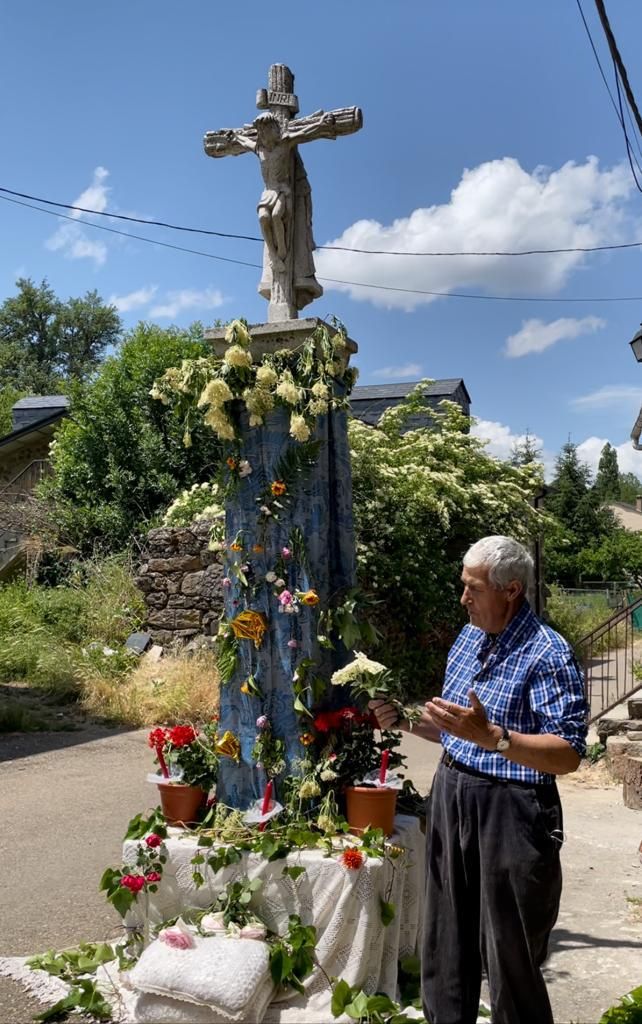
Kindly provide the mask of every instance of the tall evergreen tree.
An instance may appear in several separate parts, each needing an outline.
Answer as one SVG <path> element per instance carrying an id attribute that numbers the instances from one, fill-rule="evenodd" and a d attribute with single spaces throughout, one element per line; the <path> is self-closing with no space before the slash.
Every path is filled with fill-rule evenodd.
<path id="1" fill-rule="evenodd" d="M 520 467 L 541 461 L 541 451 L 536 442 L 536 438 L 527 430 L 522 440 L 516 441 L 512 446 L 509 461 L 512 466 Z"/>
<path id="2" fill-rule="evenodd" d="M 601 501 L 616 500 L 620 498 L 620 477 L 616 449 L 607 442 L 603 447 L 599 461 L 597 474 L 594 486 L 596 493 Z"/>

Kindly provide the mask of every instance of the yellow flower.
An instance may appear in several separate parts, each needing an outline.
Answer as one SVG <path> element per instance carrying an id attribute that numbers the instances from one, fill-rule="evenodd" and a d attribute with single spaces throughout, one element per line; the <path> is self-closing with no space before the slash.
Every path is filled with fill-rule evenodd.
<path id="1" fill-rule="evenodd" d="M 311 745 L 314 741 L 314 736 L 311 732 L 306 732 L 299 736 L 299 740 L 302 745 L 307 746 Z"/>
<path id="2" fill-rule="evenodd" d="M 264 553 L 264 546 L 259 544 L 255 544 L 252 548 L 253 553 L 258 554 Z"/>
<path id="3" fill-rule="evenodd" d="M 240 320 L 236 319 L 228 323 L 225 334 L 225 341 L 229 344 L 236 343 L 245 346 L 249 345 L 251 339 L 248 331 L 245 325 Z"/>
<path id="4" fill-rule="evenodd" d="M 242 694 L 255 696 L 262 696 L 261 691 L 255 679 L 254 675 L 250 675 L 239 688 Z"/>
<path id="5" fill-rule="evenodd" d="M 218 754 L 229 757 L 236 761 L 239 761 L 241 747 L 238 739 L 231 731 L 227 730 L 220 739 L 215 742 L 215 749 Z"/>
<path id="6" fill-rule="evenodd" d="M 285 482 L 276 480 L 271 485 L 271 491 L 274 496 L 278 497 L 282 496 L 286 493 L 287 489 Z"/>
<path id="7" fill-rule="evenodd" d="M 236 344 L 229 347 L 224 354 L 224 360 L 229 366 L 244 367 L 249 367 L 252 363 L 252 356 L 250 352 Z"/>
<path id="8" fill-rule="evenodd" d="M 243 546 L 240 544 L 236 542 L 235 542 L 230 545 L 230 550 L 231 550 L 235 552 L 240 552 L 243 550 Z"/>
<path id="9" fill-rule="evenodd" d="M 306 592 L 302 593 L 298 593 L 297 596 L 302 603 L 308 606 L 316 606 L 319 602 L 319 597 L 316 592 L 312 588 Z"/>
<path id="10" fill-rule="evenodd" d="M 300 442 L 304 442 L 309 439 L 311 431 L 303 416 L 299 414 L 294 414 L 291 416 L 289 434 L 295 439 Z"/>
<path id="11" fill-rule="evenodd" d="M 265 632 L 267 628 L 267 620 L 263 613 L 252 610 L 247 610 L 237 615 L 229 624 L 235 636 L 239 639 L 249 639 L 253 641 L 257 650 L 260 646 Z"/>
<path id="12" fill-rule="evenodd" d="M 277 373 L 271 366 L 263 364 L 257 369 L 256 378 L 258 384 L 263 387 L 268 387 L 276 384 L 278 377 Z"/>

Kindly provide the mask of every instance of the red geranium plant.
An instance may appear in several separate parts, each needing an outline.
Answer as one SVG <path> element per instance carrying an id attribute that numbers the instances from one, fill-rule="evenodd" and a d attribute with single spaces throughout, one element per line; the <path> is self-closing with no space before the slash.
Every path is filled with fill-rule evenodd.
<path id="1" fill-rule="evenodd" d="M 218 756 L 215 745 L 217 723 L 213 722 L 199 731 L 189 724 L 180 724 L 169 727 L 156 727 L 149 733 L 148 744 L 156 753 L 156 760 L 161 770 L 161 774 L 176 782 L 198 787 L 207 792 L 216 781 L 218 772 Z"/>
<path id="2" fill-rule="evenodd" d="M 403 764 L 403 758 L 396 749 L 400 742 L 400 733 L 392 731 L 380 731 L 374 714 L 351 704 L 343 708 L 318 711 L 312 720 L 317 742 L 317 755 L 316 772 L 320 782 L 326 784 L 325 788 L 340 792 L 346 786 L 351 785 L 379 767 L 383 750 L 390 751 L 389 767 L 395 767 Z"/>

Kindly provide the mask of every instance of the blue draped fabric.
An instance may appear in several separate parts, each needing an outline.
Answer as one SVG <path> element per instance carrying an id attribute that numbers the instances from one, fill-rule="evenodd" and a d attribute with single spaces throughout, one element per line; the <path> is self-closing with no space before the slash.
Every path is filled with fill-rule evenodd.
<path id="1" fill-rule="evenodd" d="M 259 530 L 261 496 L 277 477 L 277 465 L 290 446 L 299 446 L 289 435 L 289 410 L 279 407 L 267 416 L 265 426 L 249 429 L 245 407 L 237 409 L 237 426 L 242 440 L 240 457 L 249 461 L 253 472 L 239 481 L 239 488 L 226 509 L 226 536 L 229 544 L 237 535 L 242 538 L 243 554 L 226 554 L 227 561 L 235 557 L 240 564 L 250 566 L 250 588 L 242 587 L 230 572 L 232 584 L 226 591 L 225 605 L 228 621 L 247 608 L 264 613 L 269 625 L 258 651 L 252 640 L 241 640 L 236 672 L 230 682 L 221 686 L 220 731 L 231 730 L 241 741 L 241 756 L 239 764 L 225 757 L 220 759 L 217 800 L 242 810 L 263 794 L 266 783 L 265 773 L 257 767 L 251 756 L 257 732 L 256 720 L 261 714 L 269 717 L 274 735 L 284 739 L 287 775 L 296 771 L 296 764 L 306 753 L 298 738 L 305 730 L 305 720 L 294 711 L 293 675 L 303 658 L 312 658 L 311 678 L 320 676 L 327 681 L 326 697 L 331 701 L 329 678 L 343 654 L 320 648 L 317 639 L 319 611 L 327 607 L 333 595 L 355 584 L 355 555 L 350 458 L 345 411 L 333 411 L 317 419 L 314 437 L 323 443 L 314 467 L 295 481 L 285 509 L 277 510 L 279 521 L 269 518 L 265 527 Z M 306 568 L 292 558 L 286 561 L 285 583 L 290 592 L 314 589 L 321 600 L 316 607 L 301 606 L 299 614 L 282 614 L 273 584 L 265 583 L 265 575 L 274 569 L 284 546 L 289 546 L 293 528 L 299 528 L 305 541 Z M 261 697 L 242 694 L 240 686 L 252 674 L 261 692 Z M 256 544 L 265 547 L 261 554 L 251 551 Z M 297 642 L 296 648 L 287 645 L 292 639 Z M 274 781 L 279 798 L 279 779 Z"/>

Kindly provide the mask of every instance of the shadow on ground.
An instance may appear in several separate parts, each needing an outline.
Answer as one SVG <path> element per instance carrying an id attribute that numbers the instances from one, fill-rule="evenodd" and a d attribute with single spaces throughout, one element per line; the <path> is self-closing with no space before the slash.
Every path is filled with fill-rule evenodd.
<path id="1" fill-rule="evenodd" d="M 0 763 L 73 746 L 132 731 L 134 727 L 118 726 L 94 719 L 86 715 L 71 696 L 65 697 L 23 684 L 6 684 L 0 684 Z"/>

